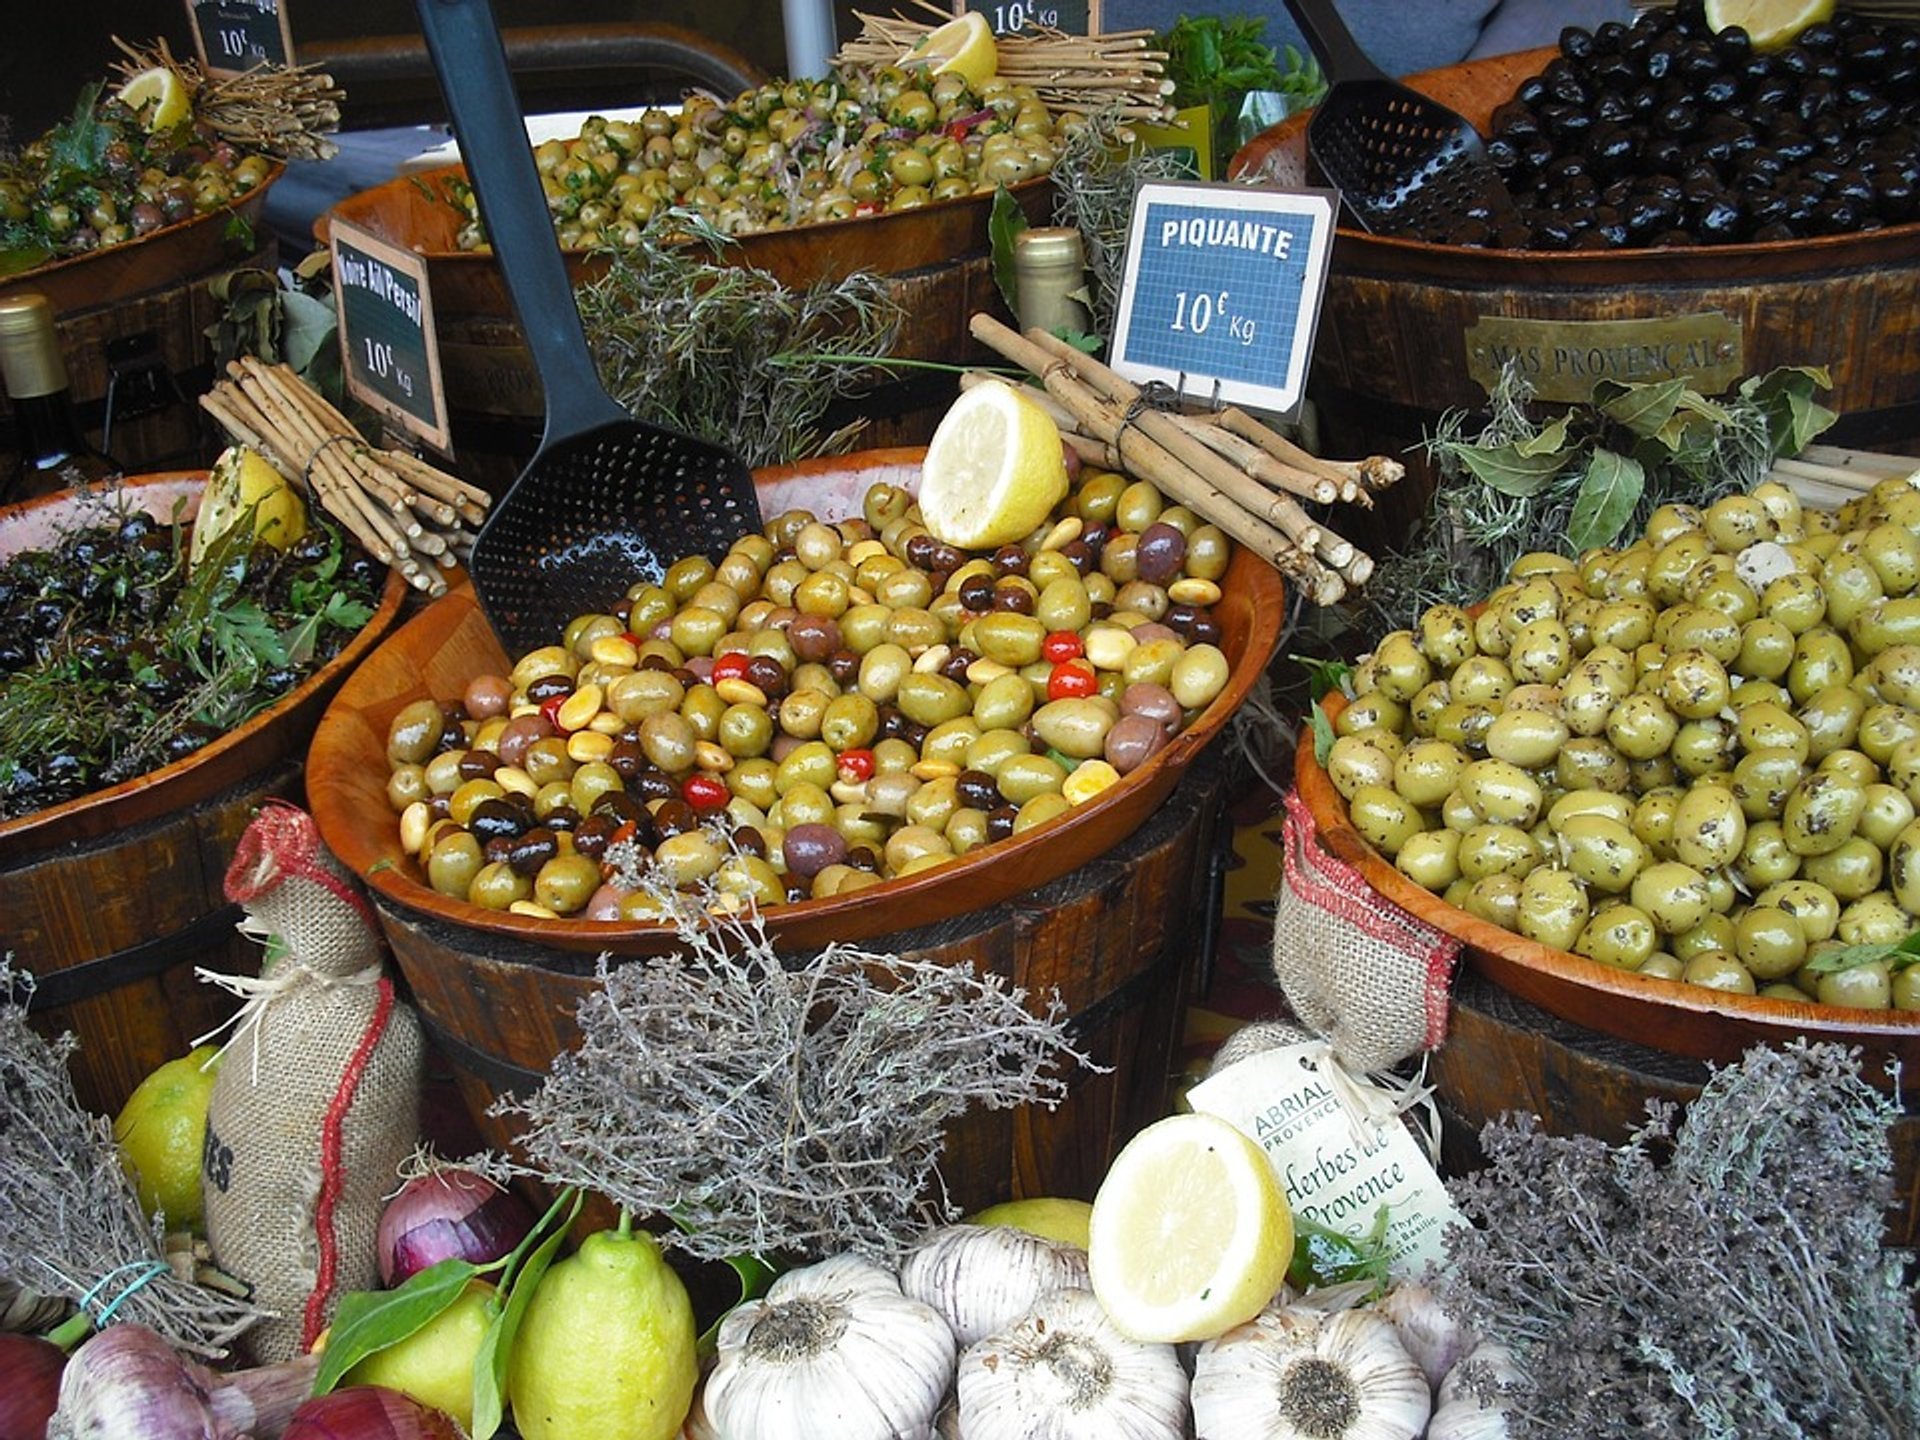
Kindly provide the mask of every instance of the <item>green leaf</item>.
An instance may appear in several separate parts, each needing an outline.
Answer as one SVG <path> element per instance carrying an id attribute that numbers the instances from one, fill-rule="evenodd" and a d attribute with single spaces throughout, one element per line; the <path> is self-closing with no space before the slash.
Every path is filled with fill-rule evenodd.
<path id="1" fill-rule="evenodd" d="M 312 1392 L 316 1397 L 329 1393 L 358 1361 L 407 1339 L 447 1310 L 481 1271 L 471 1263 L 453 1257 L 417 1273 L 396 1289 L 383 1292 L 352 1292 L 341 1299 Z"/>
<path id="2" fill-rule="evenodd" d="M 1559 452 L 1530 456 L 1521 454 L 1517 445 L 1507 444 L 1492 447 L 1462 446 L 1453 452 L 1480 481 L 1500 493 L 1515 498 L 1527 498 L 1536 494 L 1555 478 L 1565 466 L 1567 456 Z"/>
<path id="3" fill-rule="evenodd" d="M 1288 657 L 1304 668 L 1308 674 L 1311 700 L 1317 702 L 1334 691 L 1345 691 L 1345 684 L 1353 669 L 1346 661 L 1325 659 L 1295 654 Z"/>
<path id="4" fill-rule="evenodd" d="M 285 330 L 283 345 L 286 363 L 298 373 L 304 373 L 319 350 L 334 344 L 337 326 L 337 316 L 334 307 L 299 291 L 287 291 L 281 297 Z"/>
<path id="5" fill-rule="evenodd" d="M 1014 257 L 1014 239 L 1029 227 L 1025 214 L 1006 186 L 1001 184 L 996 189 L 989 217 L 989 234 L 991 249 L 991 267 L 996 285 L 1009 311 L 1018 316 L 1018 285 Z"/>
<path id="6" fill-rule="evenodd" d="M 1515 443 L 1514 448 L 1517 454 L 1524 458 L 1530 459 L 1563 454 L 1568 446 L 1569 416 L 1563 415 L 1539 430 L 1535 435 Z"/>
<path id="7" fill-rule="evenodd" d="M 1886 943 L 1869 943 L 1838 947 L 1824 952 L 1807 961 L 1804 968 L 1810 973 L 1818 975 L 1838 973 L 1881 961 L 1895 961 L 1895 968 L 1903 968 L 1920 960 L 1920 930 L 1898 942 Z"/>
<path id="8" fill-rule="evenodd" d="M 763 1295 L 775 1277 L 774 1268 L 756 1257 L 742 1255 L 727 1257 L 724 1263 L 735 1272 L 739 1282 L 739 1298 L 727 1308 L 729 1312 L 738 1305 Z M 726 1316 L 724 1311 L 697 1339 L 697 1352 L 703 1360 L 711 1358 L 717 1351 L 717 1333 Z"/>
<path id="9" fill-rule="evenodd" d="M 1308 720 L 1314 739 L 1314 750 L 1316 761 L 1324 767 L 1328 760 L 1336 738 L 1331 721 L 1320 704 L 1314 703 L 1308 707 Z"/>
<path id="10" fill-rule="evenodd" d="M 1577 498 L 1569 526 L 1568 543 L 1577 551 L 1612 543 L 1632 516 L 1645 487 L 1645 470 L 1638 462 L 1603 448 L 1596 448 L 1591 458 Z"/>
<path id="11" fill-rule="evenodd" d="M 1675 378 L 1666 381 L 1629 384 L 1615 381 L 1601 381 L 1594 389 L 1594 403 L 1601 412 L 1636 435 L 1644 437 L 1658 433 L 1678 408 L 1688 387 L 1684 379 Z"/>
<path id="12" fill-rule="evenodd" d="M 538 1285 L 551 1264 L 583 1202 L 584 1192 L 574 1189 L 570 1208 L 544 1241 L 530 1253 L 506 1285 L 507 1299 L 496 1311 L 475 1358 L 472 1440 L 489 1440 L 502 1423 L 507 1372 L 516 1335 Z M 547 1219 L 554 1218 L 550 1209 Z"/>
<path id="13" fill-rule="evenodd" d="M 1806 396 L 1790 393 L 1786 398 L 1789 417 L 1789 423 L 1782 453 L 1797 454 L 1838 420 L 1837 413 Z"/>
<path id="14" fill-rule="evenodd" d="M 1370 1278 L 1378 1288 L 1386 1284 L 1391 1257 L 1387 1244 L 1388 1211 L 1381 1206 L 1367 1232 L 1356 1238 L 1296 1215 L 1294 1253 L 1287 1274 L 1288 1283 L 1297 1289 L 1320 1288 Z"/>

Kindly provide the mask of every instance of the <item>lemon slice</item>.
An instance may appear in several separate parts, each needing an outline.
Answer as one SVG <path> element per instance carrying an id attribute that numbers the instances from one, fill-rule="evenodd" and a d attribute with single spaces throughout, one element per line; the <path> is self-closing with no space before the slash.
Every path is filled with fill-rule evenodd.
<path id="1" fill-rule="evenodd" d="M 137 115 L 152 106 L 144 121 L 148 134 L 173 129 L 191 116 L 191 90 L 180 74 L 169 66 L 159 65 L 144 70 L 130 77 L 119 89 L 116 97 Z"/>
<path id="2" fill-rule="evenodd" d="M 1704 11 L 1708 25 L 1716 33 L 1735 26 L 1745 29 L 1755 52 L 1769 52 L 1783 48 L 1809 27 L 1830 20 L 1835 10 L 1834 0 L 1706 0 Z"/>
<path id="3" fill-rule="evenodd" d="M 197 565 L 213 543 L 251 512 L 254 536 L 283 550 L 305 536 L 309 524 L 305 503 L 295 488 L 260 454 L 243 446 L 232 446 L 222 453 L 212 469 L 197 512 L 189 553 L 189 565 Z"/>
<path id="4" fill-rule="evenodd" d="M 1262 1148 L 1231 1124 L 1209 1115 L 1193 1113 L 1172 1116 L 1142 1130 L 1116 1157 L 1095 1198 L 1090 1225 L 1089 1263 L 1093 1290 L 1118 1330 L 1139 1341 L 1170 1343 L 1210 1339 L 1255 1317 L 1280 1289 L 1293 1251 L 1291 1210 Z"/>
<path id="5" fill-rule="evenodd" d="M 961 548 L 989 548 L 1021 539 L 1041 524 L 1067 492 L 1068 481 L 1060 433 L 1050 416 L 1037 403 L 997 380 L 964 391 L 940 421 L 923 461 L 919 504 L 926 527 L 938 541 Z"/>
<path id="6" fill-rule="evenodd" d="M 997 50 L 991 28 L 982 12 L 968 12 L 962 16 L 936 27 L 901 57 L 900 64 L 931 65 L 934 74 L 957 73 L 975 90 L 997 73 Z"/>

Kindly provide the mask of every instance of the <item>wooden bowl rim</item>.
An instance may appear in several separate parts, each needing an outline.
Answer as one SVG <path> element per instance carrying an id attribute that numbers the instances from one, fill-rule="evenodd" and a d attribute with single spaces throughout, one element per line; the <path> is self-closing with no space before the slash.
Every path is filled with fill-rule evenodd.
<path id="1" fill-rule="evenodd" d="M 1162 799 L 1196 756 L 1215 738 L 1264 672 L 1279 641 L 1286 608 L 1282 577 L 1243 546 L 1237 546 L 1222 590 L 1245 594 L 1249 619 L 1243 648 L 1224 688 L 1193 723 L 1143 766 L 1126 776 L 1093 803 L 1075 807 L 1049 821 L 930 870 L 847 895 L 787 903 L 763 912 L 776 941 L 782 929 L 816 929 L 871 906 L 879 898 L 910 911 L 914 900 L 961 886 L 986 865 L 1005 865 L 1064 834 L 1092 829 L 1156 786 Z M 398 821 L 390 813 L 367 819 L 324 786 L 310 798 L 316 820 L 331 850 L 379 899 L 420 917 L 538 950 L 642 952 L 667 945 L 675 932 L 669 923 L 540 919 L 497 912 L 440 894 L 370 846 L 373 823 L 389 828 Z M 758 470 L 755 481 L 767 483 L 920 461 L 924 446 L 862 452 Z M 404 644 L 412 627 L 433 628 L 429 615 L 456 606 L 479 607 L 470 587 L 459 587 L 396 630 L 389 643 Z M 351 679 L 329 708 L 347 701 Z M 329 733 L 328 717 L 323 717 L 319 735 Z M 1029 887 L 1043 882 L 1037 872 Z M 1125 838 L 1117 834 L 1105 849 Z"/>
<path id="2" fill-rule="evenodd" d="M 247 722 L 187 756 L 152 771 L 0 824 L 0 861 L 29 853 L 37 841 L 42 849 L 62 839 L 58 832 L 101 811 L 112 809 L 137 793 L 155 806 L 171 801 L 188 804 L 187 791 L 198 771 L 251 744 L 254 737 L 274 727 L 282 717 L 305 702 L 313 692 L 344 676 L 393 628 L 408 587 L 390 568 L 373 616 L 332 659 Z M 193 494 L 206 483 L 207 470 L 158 472 L 126 479 L 122 488 L 134 490 L 178 486 Z M 0 527 L 11 518 L 37 509 L 74 506 L 87 497 L 76 491 L 65 491 L 0 509 Z"/>
<path id="3" fill-rule="evenodd" d="M 1346 803 L 1315 756 L 1311 732 L 1303 734 L 1296 751 L 1295 782 L 1314 819 L 1322 844 L 1336 857 L 1354 866 L 1377 893 L 1424 921 L 1463 941 L 1468 962 L 1506 989 L 1515 970 L 1546 977 L 1553 985 L 1531 987 L 1524 997 L 1565 1019 L 1638 1043 L 1647 1043 L 1633 1021 L 1642 1007 L 1719 1020 L 1731 1020 L 1778 1041 L 1799 1037 L 1889 1044 L 1911 1060 L 1920 1060 L 1920 1013 L 1856 1009 L 1735 994 L 1644 976 L 1529 940 L 1460 909 L 1410 880 L 1367 843 L 1350 821 Z M 1321 703 L 1329 720 L 1336 718 L 1348 701 L 1336 691 Z M 1617 1005 L 1578 1004 L 1602 997 L 1623 1002 Z"/>

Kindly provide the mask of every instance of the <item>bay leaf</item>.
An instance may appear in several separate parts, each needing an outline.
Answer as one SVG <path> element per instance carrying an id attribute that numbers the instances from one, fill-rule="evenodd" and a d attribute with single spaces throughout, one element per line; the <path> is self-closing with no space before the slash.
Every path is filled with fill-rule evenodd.
<path id="1" fill-rule="evenodd" d="M 1597 448 L 1589 461 L 1569 526 L 1568 541 L 1576 551 L 1609 544 L 1620 534 L 1638 503 L 1645 486 L 1645 470 L 1637 461 L 1604 448 Z"/>

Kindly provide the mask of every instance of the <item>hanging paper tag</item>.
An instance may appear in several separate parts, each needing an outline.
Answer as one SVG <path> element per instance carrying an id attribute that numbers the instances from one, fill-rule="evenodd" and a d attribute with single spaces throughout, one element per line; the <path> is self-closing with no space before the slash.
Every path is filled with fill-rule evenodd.
<path id="1" fill-rule="evenodd" d="M 281 0 L 185 0 L 202 66 L 214 77 L 236 76 L 262 64 L 288 66 L 294 62 L 287 7 Z"/>
<path id="2" fill-rule="evenodd" d="M 1462 1219 L 1435 1170 L 1394 1109 L 1396 1098 L 1371 1086 L 1364 1078 L 1338 1074 L 1325 1043 L 1317 1041 L 1268 1049 L 1230 1065 L 1188 1092 L 1193 1109 L 1228 1121 L 1261 1144 L 1280 1179 L 1295 1213 L 1324 1227 L 1352 1235 L 1367 1230 L 1381 1207 L 1387 1207 L 1390 1270 L 1398 1280 L 1416 1276 L 1428 1262 L 1445 1262 L 1443 1235 Z"/>

